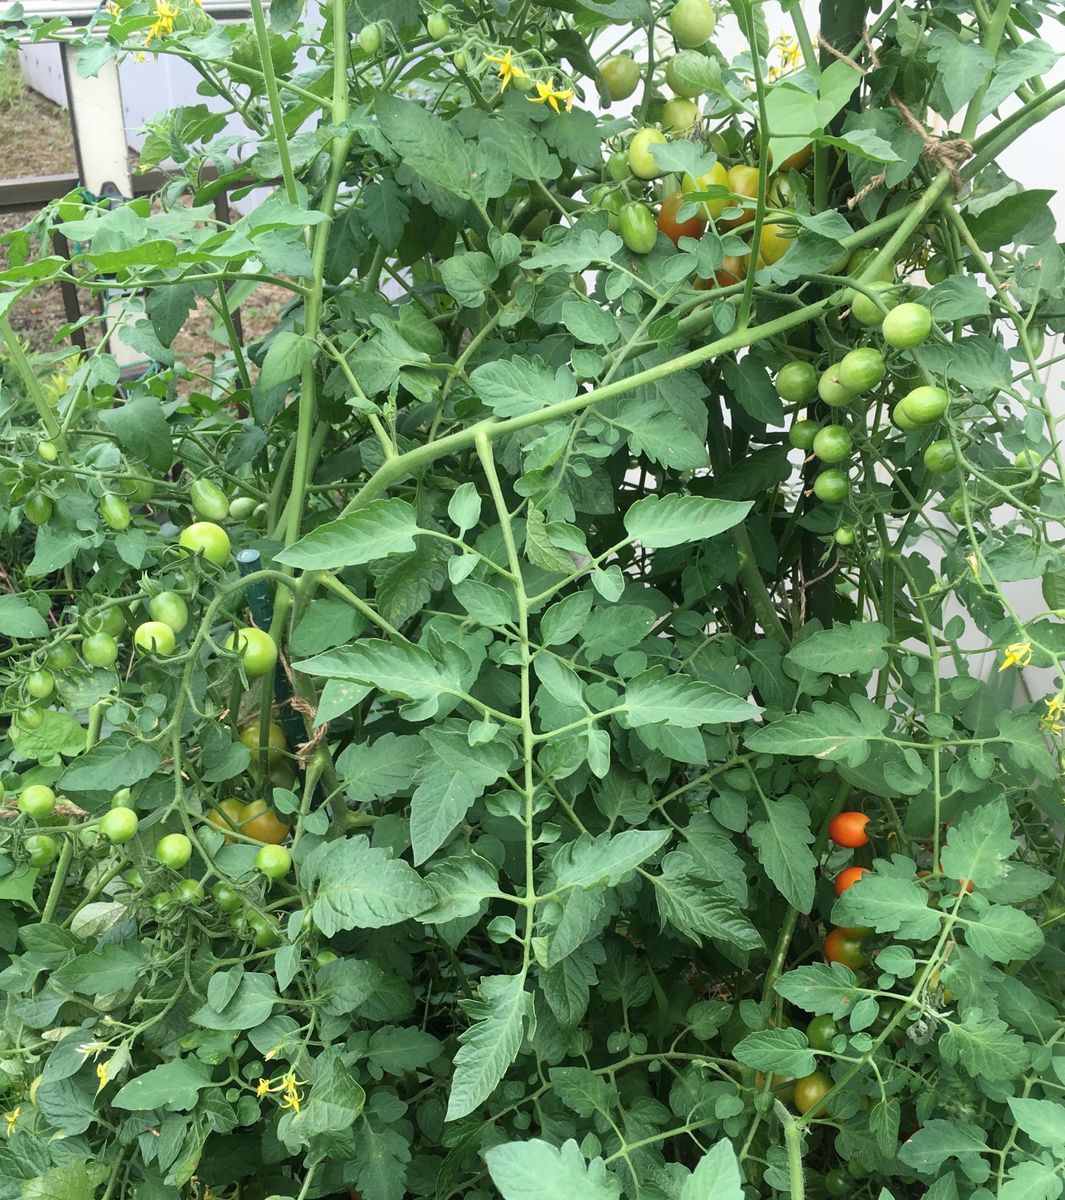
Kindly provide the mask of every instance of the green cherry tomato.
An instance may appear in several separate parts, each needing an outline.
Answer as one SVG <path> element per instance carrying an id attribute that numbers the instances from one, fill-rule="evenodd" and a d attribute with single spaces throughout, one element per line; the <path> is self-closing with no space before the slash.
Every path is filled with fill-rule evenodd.
<path id="1" fill-rule="evenodd" d="M 99 505 L 101 517 L 106 525 L 114 531 L 124 531 L 132 521 L 129 507 L 125 500 L 113 493 L 105 493 L 101 498 Z"/>
<path id="2" fill-rule="evenodd" d="M 33 671 L 25 678 L 25 689 L 30 696 L 35 699 L 44 699 L 51 695 L 55 687 L 54 677 L 50 671 L 42 668 Z"/>
<path id="3" fill-rule="evenodd" d="M 865 269 L 880 252 L 875 248 L 859 248 L 852 253 L 847 261 L 847 269 L 852 279 L 861 279 Z M 891 282 L 894 278 L 894 265 L 889 261 L 884 263 L 872 278 L 876 282 Z"/>
<path id="4" fill-rule="evenodd" d="M 279 940 L 279 932 L 276 923 L 265 917 L 253 912 L 247 918 L 249 930 L 252 936 L 254 944 L 257 948 L 267 949 L 276 945 Z"/>
<path id="5" fill-rule="evenodd" d="M 964 525 L 966 522 L 966 515 L 964 502 L 960 496 L 954 498 L 951 502 L 948 509 L 948 515 L 953 522 L 959 525 Z"/>
<path id="6" fill-rule="evenodd" d="M 324 949 L 317 952 L 314 957 L 316 967 L 320 969 L 338 960 L 338 955 L 330 950 Z"/>
<path id="7" fill-rule="evenodd" d="M 155 493 L 156 483 L 153 479 L 145 477 L 136 477 L 123 480 L 120 486 L 123 496 L 138 503 L 146 503 L 151 500 Z"/>
<path id="8" fill-rule="evenodd" d="M 53 503 L 50 498 L 39 492 L 32 492 L 23 503 L 23 509 L 26 517 L 32 524 L 39 526 L 47 522 L 50 518 L 54 510 Z"/>
<path id="9" fill-rule="evenodd" d="M 189 490 L 190 501 L 197 516 L 206 521 L 224 521 L 229 515 L 229 499 L 220 487 L 208 480 L 194 480 Z"/>
<path id="10" fill-rule="evenodd" d="M 674 98 L 664 104 L 661 116 L 661 124 L 666 132 L 678 134 L 688 132 L 700 117 L 699 109 L 693 100 L 684 98 Z"/>
<path id="11" fill-rule="evenodd" d="M 804 1114 L 816 1106 L 832 1088 L 832 1081 L 825 1073 L 817 1071 L 796 1081 L 794 1089 L 794 1106 L 800 1114 Z"/>
<path id="12" fill-rule="evenodd" d="M 882 332 L 884 339 L 890 346 L 900 349 L 912 349 L 922 344 L 930 334 L 933 324 L 932 312 L 926 307 L 918 303 L 904 303 L 896 306 L 884 318 L 882 324 Z"/>
<path id="13" fill-rule="evenodd" d="M 27 853 L 30 865 L 38 869 L 47 868 L 54 860 L 58 852 L 58 847 L 54 838 L 44 834 L 36 834 L 25 838 L 24 847 Z"/>
<path id="14" fill-rule="evenodd" d="M 82 654 L 86 662 L 92 667 L 105 668 L 112 666 L 118 657 L 118 645 L 114 638 L 106 633 L 100 632 L 89 635 L 82 641 Z"/>
<path id="15" fill-rule="evenodd" d="M 831 1050 L 832 1042 L 838 1031 L 835 1021 L 829 1015 L 825 1014 L 814 1017 L 807 1026 L 806 1034 L 808 1042 L 813 1049 L 821 1051 Z"/>
<path id="16" fill-rule="evenodd" d="M 152 653 L 162 655 L 170 655 L 176 647 L 176 641 L 173 629 L 169 626 L 160 621 L 149 621 L 138 625 L 134 633 L 134 642 L 137 648 L 146 653 Z"/>
<path id="17" fill-rule="evenodd" d="M 667 17 L 670 31 L 678 45 L 683 48 L 693 48 L 703 45 L 711 36 L 716 25 L 716 14 L 708 0 L 678 0 Z"/>
<path id="18" fill-rule="evenodd" d="M 175 898 L 180 902 L 189 905 L 199 905 L 203 903 L 205 896 L 204 888 L 198 880 L 187 878 L 181 880 L 174 889 Z"/>
<path id="19" fill-rule="evenodd" d="M 240 910 L 243 906 L 243 901 L 239 894 L 229 885 L 225 883 L 219 883 L 212 891 L 213 900 L 221 912 L 232 913 Z"/>
<path id="20" fill-rule="evenodd" d="M 111 804 L 111 808 L 133 808 L 132 792 L 130 787 L 123 787 L 114 793 L 112 797 Z"/>
<path id="21" fill-rule="evenodd" d="M 363 27 L 360 31 L 357 38 L 360 49 L 368 55 L 376 55 L 380 50 L 382 42 L 382 35 L 379 25 L 374 22 Z"/>
<path id="22" fill-rule="evenodd" d="M 101 632 L 105 633 L 114 638 L 119 636 L 126 628 L 126 624 L 122 609 L 117 606 L 111 606 L 99 612 L 87 614 L 80 620 L 81 627 L 86 634 Z"/>
<path id="23" fill-rule="evenodd" d="M 850 546 L 854 544 L 856 535 L 854 529 L 849 526 L 840 526 L 835 531 L 833 536 L 836 544 L 842 547 Z"/>
<path id="24" fill-rule="evenodd" d="M 272 670 L 277 660 L 278 648 L 272 637 L 265 631 L 252 626 L 245 626 L 233 632 L 226 641 L 226 650 L 241 653 L 244 671 L 249 679 L 257 678 L 267 674 Z"/>
<path id="25" fill-rule="evenodd" d="M 637 131 L 629 142 L 628 151 L 628 163 L 632 174 L 641 179 L 648 180 L 656 178 L 664 173 L 664 169 L 658 166 L 652 156 L 651 147 L 667 143 L 666 135 L 660 130 L 652 128 L 646 128 Z"/>
<path id="26" fill-rule="evenodd" d="M 186 835 L 178 833 L 164 835 L 156 844 L 154 853 L 157 861 L 163 865 L 173 870 L 179 870 L 189 862 L 192 854 L 192 843 Z"/>
<path id="27" fill-rule="evenodd" d="M 829 469 L 819 473 L 814 481 L 813 490 L 818 499 L 826 503 L 837 504 L 842 502 L 849 493 L 849 479 L 845 473 L 837 469 Z"/>
<path id="28" fill-rule="evenodd" d="M 781 399 L 788 403 L 802 403 L 810 399 L 816 394 L 818 379 L 815 369 L 808 363 L 800 361 L 792 361 L 784 365 L 777 374 L 775 384 L 777 392 Z"/>
<path id="29" fill-rule="evenodd" d="M 77 654 L 69 641 L 64 641 L 52 647 L 47 651 L 46 660 L 49 667 L 54 671 L 65 671 L 77 665 Z"/>
<path id="30" fill-rule="evenodd" d="M 153 620 L 168 625 L 175 634 L 180 633 L 188 623 L 188 608 L 183 598 L 174 591 L 164 591 L 152 597 L 148 606 L 149 613 Z"/>
<path id="31" fill-rule="evenodd" d="M 606 170 L 607 177 L 614 182 L 622 182 L 633 177 L 628 162 L 628 153 L 624 150 L 615 150 L 610 155 L 607 161 Z"/>
<path id="32" fill-rule="evenodd" d="M 632 202 L 624 206 L 619 215 L 619 229 L 623 242 L 632 253 L 645 254 L 653 248 L 657 239 L 657 227 L 655 217 L 646 205 L 638 202 Z"/>
<path id="33" fill-rule="evenodd" d="M 440 41 L 447 37 L 450 32 L 450 21 L 446 14 L 439 12 L 435 12 L 430 14 L 426 22 L 429 35 L 436 41 Z"/>
<path id="34" fill-rule="evenodd" d="M 175 895 L 171 890 L 166 889 L 151 896 L 149 900 L 149 905 L 157 916 L 161 915 L 171 908 L 175 900 Z"/>
<path id="35" fill-rule="evenodd" d="M 949 394 L 941 388 L 929 385 L 923 385 L 912 390 L 904 396 L 897 407 L 902 410 L 904 417 L 921 426 L 933 424 L 943 416 L 949 405 Z"/>
<path id="36" fill-rule="evenodd" d="M 945 256 L 936 256 L 927 263 L 924 269 L 925 278 L 929 283 L 934 285 L 944 282 L 951 273 L 950 263 Z"/>
<path id="37" fill-rule="evenodd" d="M 822 461 L 826 463 L 839 463 L 849 456 L 853 448 L 852 437 L 848 430 L 842 426 L 836 425 L 829 425 L 819 430 L 813 441 L 812 448 L 814 454 Z"/>
<path id="38" fill-rule="evenodd" d="M 268 844 L 263 846 L 257 851 L 255 859 L 255 867 L 270 880 L 278 880 L 286 876 L 291 868 L 291 854 L 284 846 Z"/>
<path id="39" fill-rule="evenodd" d="M 57 461 L 58 455 L 57 447 L 51 441 L 40 441 L 36 447 L 37 453 L 41 460 L 47 463 L 53 463 Z"/>
<path id="40" fill-rule="evenodd" d="M 16 718 L 19 725 L 26 730 L 31 731 L 41 728 L 44 722 L 44 714 L 41 709 L 33 706 L 29 706 L 19 711 Z"/>
<path id="41" fill-rule="evenodd" d="M 1028 448 L 1018 452 L 1014 459 L 1014 466 L 1028 473 L 1041 470 L 1044 457 L 1039 451 Z"/>
<path id="42" fill-rule="evenodd" d="M 929 471 L 937 474 L 946 473 L 954 469 L 957 464 L 957 458 L 951 442 L 945 439 L 941 439 L 930 444 L 924 452 L 923 458 L 924 464 Z"/>
<path id="43" fill-rule="evenodd" d="M 882 324 L 884 313 L 880 305 L 864 293 L 856 292 L 851 303 L 851 314 L 858 323 L 867 327 L 875 327 Z M 893 292 L 893 285 L 886 281 L 874 281 L 866 284 L 870 292 L 874 292 L 887 310 L 899 303 Z"/>
<path id="44" fill-rule="evenodd" d="M 629 54 L 619 54 L 608 58 L 599 71 L 611 101 L 619 101 L 627 99 L 637 90 L 641 77 L 641 70 L 639 66 Z"/>
<path id="45" fill-rule="evenodd" d="M 808 451 L 813 448 L 815 439 L 820 429 L 819 423 L 811 419 L 805 419 L 794 422 L 789 430 L 788 437 L 790 444 L 797 449 Z"/>
<path id="46" fill-rule="evenodd" d="M 855 397 L 855 393 L 844 385 L 840 377 L 837 365 L 831 367 L 822 374 L 818 381 L 818 394 L 824 403 L 832 407 L 837 407 L 849 404 Z"/>
<path id="47" fill-rule="evenodd" d="M 863 347 L 852 350 L 841 360 L 836 369 L 841 383 L 846 388 L 855 393 L 862 393 L 874 387 L 884 378 L 887 369 L 883 356 L 880 351 L 872 347 Z"/>
<path id="48" fill-rule="evenodd" d="M 909 432 L 921 428 L 918 424 L 908 417 L 900 402 L 896 404 L 891 414 L 891 419 L 898 429 Z"/>
<path id="49" fill-rule="evenodd" d="M 110 842 L 115 845 L 121 845 L 130 841 L 135 835 L 139 826 L 139 819 L 137 815 L 131 808 L 123 807 L 117 807 L 110 810 L 102 817 L 99 828 L 102 835 Z"/>
<path id="50" fill-rule="evenodd" d="M 668 87 L 680 98 L 695 99 L 705 92 L 709 83 L 720 78 L 720 68 L 716 60 L 694 50 L 681 50 L 666 63 L 665 80 Z"/>
<path id="51" fill-rule="evenodd" d="M 852 1182 L 846 1171 L 839 1167 L 834 1167 L 827 1172 L 824 1178 L 825 1191 L 829 1197 L 836 1198 L 849 1196 L 853 1186 Z"/>
<path id="52" fill-rule="evenodd" d="M 49 786 L 37 784 L 27 786 L 19 795 L 17 805 L 19 811 L 35 820 L 39 820 L 50 815 L 54 812 L 56 801 L 55 792 Z"/>
<path id="53" fill-rule="evenodd" d="M 208 560 L 219 566 L 225 566 L 230 556 L 231 544 L 228 535 L 219 525 L 208 521 L 200 521 L 192 524 L 183 529 L 179 537 L 180 545 L 194 554 L 202 553 Z"/>
<path id="54" fill-rule="evenodd" d="M 253 497 L 243 496 L 237 496 L 229 503 L 229 517 L 233 520 L 239 521 L 248 519 L 252 514 L 257 506 L 257 502 Z"/>

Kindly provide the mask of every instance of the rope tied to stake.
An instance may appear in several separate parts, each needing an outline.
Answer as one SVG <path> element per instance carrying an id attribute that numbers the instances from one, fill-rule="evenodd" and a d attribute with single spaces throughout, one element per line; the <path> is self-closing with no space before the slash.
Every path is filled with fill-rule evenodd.
<path id="1" fill-rule="evenodd" d="M 946 138 L 933 136 L 898 97 L 895 93 L 890 93 L 890 99 L 908 129 L 923 141 L 922 156 L 928 159 L 937 170 L 948 170 L 955 192 L 961 192 L 965 184 L 959 170 L 974 153 L 973 145 L 962 137 Z"/>
<path id="2" fill-rule="evenodd" d="M 312 704 L 295 693 L 295 682 L 286 657 L 281 654 L 280 659 L 285 674 L 294 691 L 284 703 L 302 716 L 313 729 L 317 717 L 317 709 Z M 325 722 L 316 728 L 309 739 L 296 746 L 296 755 L 303 769 L 317 748 L 325 739 L 328 733 L 328 723 Z"/>

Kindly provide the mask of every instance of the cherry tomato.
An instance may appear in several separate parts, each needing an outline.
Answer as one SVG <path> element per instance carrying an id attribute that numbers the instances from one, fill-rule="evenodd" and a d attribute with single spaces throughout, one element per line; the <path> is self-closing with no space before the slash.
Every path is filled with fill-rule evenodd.
<path id="1" fill-rule="evenodd" d="M 357 39 L 360 48 L 367 55 L 374 56 L 379 52 L 382 42 L 382 35 L 378 23 L 372 23 L 363 27 L 358 34 Z"/>
<path id="2" fill-rule="evenodd" d="M 40 441 L 36 447 L 37 453 L 41 460 L 47 463 L 53 463 L 57 461 L 58 455 L 57 447 L 51 441 Z"/>
<path id="3" fill-rule="evenodd" d="M 123 787 L 114 793 L 112 797 L 111 804 L 111 808 L 133 808 L 132 793 L 130 787 Z"/>
<path id="4" fill-rule="evenodd" d="M 666 198 L 663 202 L 658 214 L 657 225 L 659 231 L 669 237 L 676 246 L 682 237 L 700 238 L 707 224 L 706 218 L 701 215 L 697 208 L 694 215 L 682 220 L 678 220 L 678 210 L 686 203 L 682 193 L 678 192 Z"/>
<path id="5" fill-rule="evenodd" d="M 450 32 L 450 21 L 446 14 L 438 12 L 434 12 L 429 15 L 426 24 L 429 35 L 436 41 L 440 41 L 447 37 Z"/>
<path id="6" fill-rule="evenodd" d="M 836 425 L 829 425 L 819 430 L 814 439 L 812 446 L 813 453 L 822 461 L 828 463 L 838 463 L 850 456 L 853 446 L 851 435 L 846 428 Z"/>
<path id="7" fill-rule="evenodd" d="M 830 839 L 839 846 L 850 848 L 856 848 L 869 844 L 870 839 L 865 830 L 870 818 L 866 814 L 855 811 L 846 811 L 838 814 L 831 820 L 828 830 Z"/>
<path id="8" fill-rule="evenodd" d="M 25 679 L 25 690 L 33 699 L 44 699 L 51 695 L 55 688 L 55 682 L 54 677 L 50 671 L 42 668 L 32 671 Z"/>
<path id="9" fill-rule="evenodd" d="M 276 923 L 268 918 L 254 912 L 249 914 L 247 919 L 249 928 L 253 938 L 254 945 L 258 948 L 267 949 L 276 945 L 279 940 L 279 932 Z"/>
<path id="10" fill-rule="evenodd" d="M 54 860 L 58 852 L 57 842 L 51 836 L 44 834 L 36 834 L 25 838 L 24 845 L 30 865 L 38 869 L 47 868 Z"/>
<path id="11" fill-rule="evenodd" d="M 267 760 L 269 765 L 276 765 L 284 760 L 284 753 L 288 748 L 286 736 L 280 725 L 275 722 L 269 722 L 267 729 Z M 254 766 L 262 743 L 260 722 L 255 721 L 244 726 L 239 733 L 239 739 L 251 752 Z"/>
<path id="12" fill-rule="evenodd" d="M 619 230 L 624 244 L 634 254 L 646 254 L 653 248 L 657 239 L 657 230 L 654 217 L 647 205 L 637 202 L 631 202 L 622 209 L 619 218 Z"/>
<path id="13" fill-rule="evenodd" d="M 679 97 L 694 99 L 700 96 L 706 89 L 706 80 L 708 75 L 715 79 L 720 79 L 720 69 L 716 60 L 693 50 L 681 50 L 666 63 L 665 74 L 665 83 Z"/>
<path id="14" fill-rule="evenodd" d="M 817 393 L 817 373 L 811 364 L 801 361 L 793 361 L 785 364 L 778 372 L 775 383 L 777 392 L 781 399 L 788 403 L 800 404 L 810 399 Z"/>
<path id="15" fill-rule="evenodd" d="M 207 814 L 206 822 L 214 828 L 228 835 L 234 832 L 242 832 L 241 827 L 245 819 L 247 806 L 237 799 L 229 798 L 222 800 L 217 807 Z M 226 840 L 233 841 L 231 837 Z"/>
<path id="16" fill-rule="evenodd" d="M 147 503 L 155 495 L 156 484 L 153 479 L 142 477 L 125 478 L 119 485 L 122 495 L 139 503 Z"/>
<path id="17" fill-rule="evenodd" d="M 56 801 L 56 795 L 52 788 L 44 785 L 36 784 L 27 786 L 19 795 L 17 805 L 19 811 L 35 820 L 39 820 L 50 815 L 54 812 Z"/>
<path id="18" fill-rule="evenodd" d="M 39 526 L 47 522 L 53 514 L 54 508 L 52 500 L 41 492 L 33 492 L 23 501 L 23 509 L 26 517 L 32 524 Z"/>
<path id="19" fill-rule="evenodd" d="M 220 911 L 227 913 L 234 913 L 243 907 L 243 901 L 239 894 L 230 886 L 225 883 L 220 883 L 214 887 L 212 894 L 215 902 Z"/>
<path id="20" fill-rule="evenodd" d="M 818 1071 L 796 1081 L 794 1092 L 794 1104 L 797 1111 L 801 1114 L 807 1113 L 821 1102 L 831 1089 L 833 1085 L 831 1079 L 822 1072 Z"/>
<path id="21" fill-rule="evenodd" d="M 1039 471 L 1043 465 L 1044 456 L 1039 452 L 1033 449 L 1023 449 L 1016 454 L 1014 461 L 1014 466 L 1021 470 L 1027 472 Z"/>
<path id="22" fill-rule="evenodd" d="M 636 91 L 641 79 L 641 68 L 629 54 L 619 54 L 611 57 L 605 61 L 599 71 L 611 101 L 619 101 L 627 99 Z"/>
<path id="23" fill-rule="evenodd" d="M 338 955 L 334 952 L 324 948 L 316 953 L 314 959 L 316 967 L 320 969 L 338 960 Z"/>
<path id="24" fill-rule="evenodd" d="M 735 196 L 752 199 L 758 196 L 759 173 L 757 168 L 740 164 L 728 169 L 728 188 Z M 748 206 L 739 217 L 726 219 L 720 223 L 721 229 L 731 229 L 750 222 L 754 219 L 754 209 Z M 737 202 L 733 200 L 731 205 L 735 207 Z"/>
<path id="25" fill-rule="evenodd" d="M 55 671 L 65 671 L 77 665 L 77 656 L 72 645 L 67 640 L 52 647 L 47 651 L 46 660 L 49 667 Z"/>
<path id="26" fill-rule="evenodd" d="M 729 189 L 729 175 L 725 167 L 720 163 L 716 163 L 709 171 L 697 177 L 687 173 L 682 176 L 682 192 L 687 193 L 708 191 L 712 187 Z M 731 202 L 728 196 L 722 196 L 718 198 L 701 201 L 705 216 L 716 221 L 722 212 Z"/>
<path id="27" fill-rule="evenodd" d="M 715 273 L 715 283 L 721 287 L 730 287 L 746 279 L 749 257 L 740 258 L 735 256 L 726 255 L 723 259 L 721 265 Z"/>
<path id="28" fill-rule="evenodd" d="M 668 139 L 662 131 L 652 128 L 645 128 L 637 131 L 629 142 L 628 151 L 628 163 L 632 174 L 641 179 L 647 180 L 656 178 L 664 174 L 664 169 L 658 166 L 651 153 L 651 148 L 656 145 L 666 144 Z"/>
<path id="29" fill-rule="evenodd" d="M 847 496 L 850 490 L 849 479 L 845 473 L 837 469 L 829 469 L 819 473 L 813 482 L 813 490 L 818 499 L 826 503 L 841 503 Z"/>
<path id="30" fill-rule="evenodd" d="M 827 1014 L 816 1016 L 808 1023 L 806 1033 L 807 1039 L 811 1048 L 821 1051 L 827 1051 L 831 1049 L 833 1040 L 838 1032 L 838 1028 L 834 1020 Z"/>
<path id="31" fill-rule="evenodd" d="M 245 806 L 241 828 L 241 832 L 246 836 L 261 843 L 280 844 L 289 835 L 289 827 L 267 804 L 265 800 L 259 799 Z"/>
<path id="32" fill-rule="evenodd" d="M 138 649 L 146 653 L 152 653 L 162 655 L 170 655 L 176 647 L 176 641 L 173 629 L 169 626 L 160 621 L 149 621 L 141 624 L 134 630 L 134 642 Z"/>
<path id="33" fill-rule="evenodd" d="M 818 393 L 823 402 L 831 407 L 836 407 L 848 404 L 855 399 L 855 394 L 843 384 L 839 374 L 838 363 L 825 371 L 818 380 Z"/>
<path id="34" fill-rule="evenodd" d="M 226 649 L 241 653 L 243 669 L 249 679 L 258 678 L 271 672 L 277 660 L 278 652 L 277 646 L 270 634 L 254 626 L 245 626 L 234 631 L 226 641 Z"/>
<path id="35" fill-rule="evenodd" d="M 918 303 L 904 303 L 897 306 L 885 316 L 882 325 L 882 333 L 885 341 L 891 346 L 901 349 L 912 349 L 922 344 L 930 334 L 933 324 L 932 312 L 926 307 Z"/>
<path id="36" fill-rule="evenodd" d="M 932 285 L 944 282 L 951 273 L 950 263 L 945 256 L 937 256 L 929 261 L 924 268 L 925 279 Z"/>
<path id="37" fill-rule="evenodd" d="M 191 524 L 183 529 L 179 537 L 180 545 L 194 554 L 202 553 L 206 559 L 222 567 L 227 563 L 230 553 L 231 545 L 229 537 L 221 527 L 212 522 L 202 521 Z"/>
<path id="38" fill-rule="evenodd" d="M 189 491 L 190 501 L 197 516 L 206 521 L 224 521 L 229 515 L 229 500 L 224 491 L 211 481 L 197 479 L 191 485 Z"/>
<path id="39" fill-rule="evenodd" d="M 670 31 L 678 45 L 683 48 L 693 48 L 703 45 L 711 36 L 716 25 L 716 14 L 709 0 L 678 0 L 667 17 Z"/>
<path id="40" fill-rule="evenodd" d="M 781 259 L 794 242 L 793 230 L 790 226 L 774 222 L 764 222 L 760 230 L 759 243 L 759 259 L 766 264 L 771 265 Z"/>
<path id="41" fill-rule="evenodd" d="M 180 633 L 188 623 L 188 608 L 185 601 L 178 593 L 171 591 L 164 591 L 150 598 L 148 606 L 149 613 L 153 620 L 160 622 L 169 626 L 175 634 Z"/>
<path id="42" fill-rule="evenodd" d="M 887 368 L 883 356 L 880 351 L 872 347 L 864 347 L 851 350 L 836 367 L 841 384 L 854 393 L 862 393 L 875 386 L 884 378 Z"/>
<path id="43" fill-rule="evenodd" d="M 935 423 L 943 416 L 949 405 L 950 399 L 948 393 L 941 388 L 929 385 L 922 385 L 907 393 L 898 404 L 897 409 L 901 409 L 904 416 L 919 426 L 923 426 Z"/>
<path id="44" fill-rule="evenodd" d="M 129 842 L 135 835 L 139 826 L 139 818 L 131 808 L 119 807 L 108 811 L 101 820 L 99 829 L 102 835 L 113 844 L 119 845 Z"/>
<path id="45" fill-rule="evenodd" d="M 152 895 L 149 900 L 149 905 L 153 911 L 157 916 L 161 916 L 172 907 L 175 901 L 175 895 L 170 889 L 166 889 Z"/>
<path id="46" fill-rule="evenodd" d="M 828 1196 L 835 1198 L 848 1196 L 852 1189 L 852 1182 L 846 1171 L 839 1167 L 834 1167 L 826 1173 L 824 1180 L 825 1190 Z"/>
<path id="47" fill-rule="evenodd" d="M 106 493 L 101 497 L 99 505 L 101 517 L 107 526 L 116 531 L 123 531 L 131 524 L 131 516 L 129 507 L 125 500 L 113 493 Z"/>
<path id="48" fill-rule="evenodd" d="M 19 711 L 17 715 L 17 722 L 23 728 L 30 731 L 38 729 L 44 724 L 44 714 L 41 709 L 33 706 L 29 706 Z"/>
<path id="49" fill-rule="evenodd" d="M 662 110 L 660 121 L 666 132 L 678 134 L 687 132 L 696 123 L 700 115 L 698 106 L 692 100 L 685 98 L 674 98 L 665 103 Z"/>
<path id="50" fill-rule="evenodd" d="M 118 655 L 118 645 L 114 638 L 106 633 L 100 632 L 89 635 L 82 641 L 82 654 L 88 664 L 95 667 L 106 668 L 114 664 Z"/>
<path id="51" fill-rule="evenodd" d="M 198 880 L 187 878 L 181 880 L 176 886 L 174 890 L 175 899 L 182 903 L 190 905 L 199 905 L 203 903 L 205 897 L 204 888 Z"/>
<path id="52" fill-rule="evenodd" d="M 879 252 L 876 248 L 861 248 L 854 251 L 850 256 L 846 264 L 851 278 L 862 279 L 865 267 L 876 258 Z M 881 266 L 872 278 L 875 282 L 891 282 L 894 278 L 894 265 L 889 261 Z"/>
<path id="53" fill-rule="evenodd" d="M 255 858 L 255 865 L 258 870 L 269 879 L 275 881 L 286 876 L 291 868 L 291 854 L 285 847 L 275 844 L 266 844 L 259 849 Z"/>
<path id="54" fill-rule="evenodd" d="M 794 422 L 789 430 L 788 438 L 791 445 L 805 451 L 811 450 L 820 427 L 815 420 L 805 419 Z"/>
<path id="55" fill-rule="evenodd" d="M 257 506 L 257 502 L 253 497 L 243 496 L 237 496 L 229 503 L 229 517 L 234 520 L 245 520 L 251 516 Z"/>
<path id="56" fill-rule="evenodd" d="M 834 884 L 836 895 L 840 896 L 848 889 L 860 880 L 864 874 L 868 873 L 869 868 L 853 866 L 843 870 L 836 878 Z"/>
<path id="57" fill-rule="evenodd" d="M 864 293 L 855 291 L 851 304 L 851 314 L 858 323 L 867 327 L 873 327 L 881 325 L 885 314 L 880 305 Z M 890 282 L 873 280 L 864 285 L 876 295 L 885 308 L 889 310 L 899 302 L 893 292 L 893 286 Z"/>
<path id="58" fill-rule="evenodd" d="M 957 464 L 957 457 L 950 441 L 943 439 L 931 443 L 924 452 L 923 461 L 927 469 L 933 473 L 946 473 L 954 469 Z"/>
<path id="59" fill-rule="evenodd" d="M 179 833 L 164 835 L 157 843 L 155 849 L 155 857 L 158 862 L 173 870 L 179 870 L 189 862 L 192 854 L 192 844 L 188 837 Z"/>
<path id="60" fill-rule="evenodd" d="M 808 164 L 813 155 L 814 150 L 813 143 L 809 144 L 785 158 L 778 169 L 781 174 L 796 170 L 800 170 Z"/>
<path id="61" fill-rule="evenodd" d="M 891 414 L 891 421 L 900 429 L 906 431 L 912 431 L 919 428 L 918 424 L 908 417 L 901 404 L 896 404 Z"/>
<path id="62" fill-rule="evenodd" d="M 85 615 L 79 620 L 83 630 L 86 634 L 102 632 L 107 634 L 113 638 L 117 637 L 127 628 L 122 609 L 117 606 L 110 606 L 102 611 Z"/>

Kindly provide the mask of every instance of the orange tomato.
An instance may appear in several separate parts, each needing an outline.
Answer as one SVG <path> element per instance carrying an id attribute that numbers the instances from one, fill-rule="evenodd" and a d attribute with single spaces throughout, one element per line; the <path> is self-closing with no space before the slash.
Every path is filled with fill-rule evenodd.
<path id="1" fill-rule="evenodd" d="M 864 867 L 856 866 L 847 868 L 838 875 L 835 880 L 835 892 L 838 897 L 845 891 L 859 881 L 864 874 L 868 873 L 869 869 Z"/>
<path id="2" fill-rule="evenodd" d="M 267 805 L 266 801 L 259 799 L 245 806 L 245 814 L 240 831 L 246 836 L 262 843 L 279 844 L 285 840 L 291 828 Z"/>
<path id="3" fill-rule="evenodd" d="M 678 211 L 684 203 L 683 193 L 677 191 L 663 201 L 657 217 L 658 230 L 668 237 L 677 245 L 682 237 L 699 238 L 706 228 L 708 220 L 697 211 L 694 215 L 682 220 L 678 220 Z"/>
<path id="4" fill-rule="evenodd" d="M 854 811 L 846 811 L 840 813 L 832 819 L 829 825 L 828 833 L 831 840 L 836 844 L 843 847 L 854 848 L 867 845 L 870 840 L 865 830 L 870 818 L 866 814 Z"/>

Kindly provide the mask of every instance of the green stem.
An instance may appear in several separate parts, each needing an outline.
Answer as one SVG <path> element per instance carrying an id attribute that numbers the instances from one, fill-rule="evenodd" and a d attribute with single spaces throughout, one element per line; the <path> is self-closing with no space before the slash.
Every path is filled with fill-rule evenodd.
<path id="1" fill-rule="evenodd" d="M 65 436 L 39 382 L 30 362 L 9 323 L 6 316 L 0 316 L 0 333 L 12 361 L 26 389 L 51 440 L 56 446 L 62 459 L 70 459 Z"/>
<path id="2" fill-rule="evenodd" d="M 299 205 L 299 194 L 289 152 L 288 139 L 272 57 L 262 0 L 251 0 L 251 9 L 253 24 L 271 116 L 271 123 L 280 163 L 282 176 L 288 201 L 294 205 Z"/>

